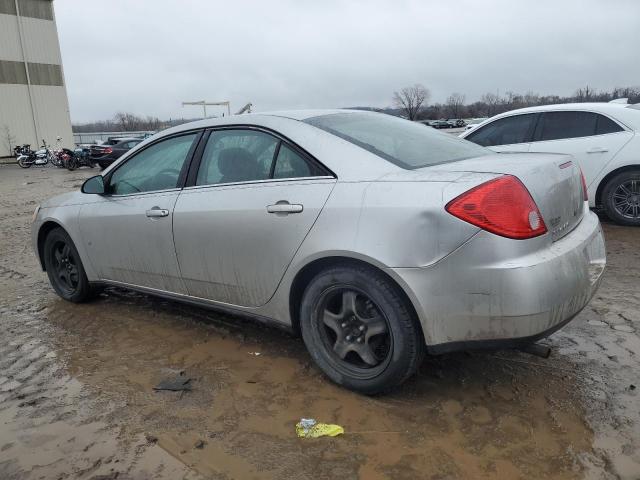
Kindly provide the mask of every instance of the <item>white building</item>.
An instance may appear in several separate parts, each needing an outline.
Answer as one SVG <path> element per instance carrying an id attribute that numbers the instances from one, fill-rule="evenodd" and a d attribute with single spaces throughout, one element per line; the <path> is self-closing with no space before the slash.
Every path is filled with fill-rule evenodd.
<path id="1" fill-rule="evenodd" d="M 63 146 L 73 146 L 73 138 L 61 56 L 53 7 L 53 0 L 0 0 L 0 157 L 10 154 L 8 143 L 11 138 L 11 145 L 29 143 L 34 148 L 42 144 L 42 139 L 55 148 L 57 137 L 61 137 Z"/>

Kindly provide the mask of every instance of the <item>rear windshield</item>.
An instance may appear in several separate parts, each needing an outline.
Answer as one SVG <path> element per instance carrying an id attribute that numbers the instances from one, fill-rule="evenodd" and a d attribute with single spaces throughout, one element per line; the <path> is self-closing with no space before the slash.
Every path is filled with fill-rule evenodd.
<path id="1" fill-rule="evenodd" d="M 493 153 L 486 149 L 449 133 L 441 133 L 430 127 L 420 123 L 408 121 L 387 114 L 361 113 L 337 113 L 308 118 L 305 122 L 350 142 L 402 168 L 414 169 L 476 157 Z"/>

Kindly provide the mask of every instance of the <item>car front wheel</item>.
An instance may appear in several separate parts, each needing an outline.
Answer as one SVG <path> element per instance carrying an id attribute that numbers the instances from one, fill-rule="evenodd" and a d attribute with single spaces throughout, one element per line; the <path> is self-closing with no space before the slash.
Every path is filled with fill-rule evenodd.
<path id="1" fill-rule="evenodd" d="M 387 277 L 370 267 L 350 266 L 329 268 L 317 274 L 305 290 L 301 303 L 300 320 L 303 340 L 314 361 L 327 376 L 339 385 L 366 394 L 376 394 L 400 385 L 415 372 L 423 357 L 425 347 L 420 325 L 398 290 Z"/>
<path id="2" fill-rule="evenodd" d="M 610 219 L 618 224 L 634 226 L 640 226 L 640 170 L 633 170 L 620 173 L 609 180 L 604 189 L 602 198 L 605 212 Z"/>
<path id="3" fill-rule="evenodd" d="M 91 297 L 93 293 L 75 245 L 67 233 L 61 228 L 55 228 L 48 233 L 44 243 L 44 263 L 51 285 L 59 296 L 66 300 L 77 303 L 85 301 Z"/>

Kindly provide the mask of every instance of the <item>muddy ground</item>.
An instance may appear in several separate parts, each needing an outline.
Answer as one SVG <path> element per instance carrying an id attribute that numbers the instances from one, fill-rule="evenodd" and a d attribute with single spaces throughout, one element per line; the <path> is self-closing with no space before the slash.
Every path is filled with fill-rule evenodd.
<path id="1" fill-rule="evenodd" d="M 417 376 L 391 395 L 369 398 L 346 391 L 329 383 L 312 363 L 299 339 L 245 320 L 121 290 L 109 289 L 96 301 L 82 305 L 68 304 L 54 295 L 31 250 L 29 230 L 32 210 L 41 199 L 79 187 L 92 170 L 69 172 L 54 168 L 21 168 L 0 165 L 0 479 L 143 479 L 147 478 L 286 479 L 362 478 L 366 479 L 549 478 L 640 479 L 640 380 L 640 230 L 605 223 L 609 264 L 602 287 L 590 305 L 571 324 L 548 340 L 554 352 L 548 361 L 516 352 L 469 352 L 426 359 Z M 297 439 L 293 426 L 302 416 L 342 425 L 347 433 L 335 438 Z M 193 391 L 184 393 L 152 391 L 157 382 L 180 372 L 192 379 Z"/>

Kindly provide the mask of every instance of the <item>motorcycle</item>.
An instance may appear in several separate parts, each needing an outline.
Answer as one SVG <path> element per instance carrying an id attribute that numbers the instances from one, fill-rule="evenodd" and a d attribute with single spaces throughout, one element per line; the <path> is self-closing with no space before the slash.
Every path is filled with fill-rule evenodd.
<path id="1" fill-rule="evenodd" d="M 25 144 L 21 145 L 16 145 L 13 150 L 14 154 L 16 158 L 23 154 L 27 154 L 32 151 L 31 150 L 30 148 L 30 144 Z"/>
<path id="2" fill-rule="evenodd" d="M 95 164 L 90 160 L 88 150 L 81 148 L 77 148 L 73 151 L 64 148 L 63 150 L 67 151 L 65 162 L 66 168 L 71 171 L 75 169 L 83 166 L 87 166 L 94 169 Z"/>
<path id="3" fill-rule="evenodd" d="M 49 163 L 59 167 L 64 167 L 62 160 L 49 148 L 43 138 L 43 145 L 38 151 L 34 152 L 29 149 L 29 151 L 20 155 L 17 160 L 18 164 L 21 168 L 29 168 L 34 165 L 39 166 L 45 166 Z M 60 141 L 61 137 L 58 137 L 58 141 Z"/>

